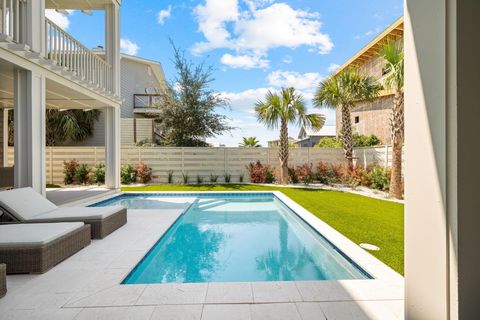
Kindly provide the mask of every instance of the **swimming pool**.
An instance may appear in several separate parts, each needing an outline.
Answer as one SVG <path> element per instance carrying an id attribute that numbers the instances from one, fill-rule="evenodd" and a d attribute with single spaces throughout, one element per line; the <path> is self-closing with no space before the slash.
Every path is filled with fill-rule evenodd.
<path id="1" fill-rule="evenodd" d="M 174 206 L 181 202 L 187 209 L 151 249 L 124 280 L 123 284 L 180 283 L 216 282 L 326 280 L 367 279 L 372 278 L 331 243 L 304 221 L 272 193 L 228 193 L 184 194 L 180 193 L 167 195 L 149 194 L 127 194 L 102 202 L 96 205 L 122 204 L 130 208 L 163 208 L 170 199 L 176 199 Z"/>

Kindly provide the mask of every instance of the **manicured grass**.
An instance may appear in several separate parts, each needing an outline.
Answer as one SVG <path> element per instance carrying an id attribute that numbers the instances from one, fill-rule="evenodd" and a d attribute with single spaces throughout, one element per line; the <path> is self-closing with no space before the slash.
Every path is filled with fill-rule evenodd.
<path id="1" fill-rule="evenodd" d="M 261 186 L 228 184 L 229 185 L 155 185 L 143 187 L 123 187 L 121 191 L 247 191 L 252 190 L 256 191 L 277 190 L 282 192 L 289 197 L 357 244 L 368 243 L 378 246 L 382 250 L 371 253 L 398 272 L 403 275 L 404 269 L 404 216 L 403 212 L 404 208 L 402 204 L 370 198 L 349 193 L 321 190 Z"/>

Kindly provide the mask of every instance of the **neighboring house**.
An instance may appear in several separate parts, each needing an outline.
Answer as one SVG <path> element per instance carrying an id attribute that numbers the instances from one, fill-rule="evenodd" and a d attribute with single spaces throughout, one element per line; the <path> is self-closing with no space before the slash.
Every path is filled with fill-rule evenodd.
<path id="1" fill-rule="evenodd" d="M 103 110 L 106 125 L 105 134 L 106 181 L 108 187 L 116 188 L 120 186 L 120 77 L 120 0 L 96 0 L 82 1 L 60 0 L 32 0 L 14 1 L 0 0 L 0 109 L 1 119 L 0 124 L 2 157 L 0 161 L 0 166 L 14 165 L 14 187 L 32 187 L 37 191 L 45 195 L 46 175 L 45 161 L 46 157 L 45 113 L 47 108 L 66 109 L 98 109 Z M 103 60 L 44 15 L 46 8 L 59 11 L 74 10 L 82 11 L 87 14 L 92 10 L 104 11 L 104 23 L 100 29 L 105 29 L 105 51 Z M 15 130 L 14 139 L 14 163 L 7 163 L 6 155 L 7 139 L 7 109 L 13 109 Z"/>
<path id="2" fill-rule="evenodd" d="M 273 148 L 279 147 L 280 144 L 280 140 L 278 139 L 276 140 L 268 141 L 268 147 Z M 297 140 L 291 137 L 288 138 L 289 142 L 289 145 L 293 145 L 295 144 Z"/>
<path id="3" fill-rule="evenodd" d="M 121 144 L 124 145 L 134 144 L 147 139 L 151 141 L 155 140 L 160 137 L 156 132 L 154 122 L 151 115 L 156 113 L 158 109 L 153 107 L 157 101 L 160 88 L 165 85 L 165 76 L 160 62 L 125 54 L 121 54 L 121 98 L 122 102 L 121 107 Z M 103 111 L 95 125 L 93 135 L 80 143 L 73 143 L 74 145 L 93 146 L 103 146 L 105 137 L 105 117 Z M 104 56 L 103 48 L 100 47 L 93 50 L 98 56 Z M 66 145 L 72 145 L 72 143 L 66 143 Z"/>
<path id="4" fill-rule="evenodd" d="M 298 140 L 294 143 L 299 147 L 313 147 L 321 140 L 326 137 L 336 137 L 336 131 L 335 126 L 324 126 L 319 130 L 314 130 L 310 128 L 302 127 L 298 136 Z"/>
<path id="5" fill-rule="evenodd" d="M 354 130 L 359 134 L 368 135 L 374 134 L 380 139 L 383 144 L 390 144 L 391 139 L 390 134 L 390 116 L 393 103 L 393 93 L 383 91 L 379 97 L 372 102 L 361 102 L 351 111 L 351 117 Z M 378 56 L 381 45 L 387 41 L 403 41 L 403 31 L 404 23 L 402 17 L 385 30 L 343 65 L 336 70 L 335 74 L 349 67 L 355 66 L 359 68 L 361 72 L 374 77 L 381 81 L 384 74 L 384 62 L 382 58 Z M 341 117 L 342 119 L 341 109 L 337 106 L 336 115 L 336 124 L 337 136 L 341 131 Z"/>

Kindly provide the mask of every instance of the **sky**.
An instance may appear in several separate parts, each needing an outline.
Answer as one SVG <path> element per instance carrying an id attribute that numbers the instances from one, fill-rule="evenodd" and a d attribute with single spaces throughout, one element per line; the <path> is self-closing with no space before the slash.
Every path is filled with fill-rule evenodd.
<path id="1" fill-rule="evenodd" d="M 403 0 L 191 0 L 187 1 L 159 0 L 123 0 L 121 8 L 121 50 L 126 53 L 161 62 L 167 81 L 174 81 L 175 71 L 172 61 L 172 48 L 168 40 L 173 39 L 176 46 L 185 50 L 187 57 L 195 63 L 205 62 L 215 68 L 211 88 L 229 99 L 231 108 L 217 111 L 227 116 L 229 124 L 236 129 L 230 132 L 207 140 L 214 145 L 237 146 L 243 137 L 255 136 L 265 147 L 268 140 L 278 139 L 279 130 L 270 130 L 258 123 L 253 110 L 256 101 L 263 99 L 268 91 L 293 86 L 303 95 L 310 113 L 320 113 L 327 117 L 326 125 L 335 125 L 335 112 L 331 109 L 315 109 L 311 102 L 316 88 L 321 81 L 403 14 Z M 91 17 L 75 10 L 66 15 L 50 10 L 47 15 L 81 42 L 91 48 L 104 44 L 104 16 L 102 11 L 94 11 Z M 299 127 L 289 126 L 289 135 L 295 138 L 298 134 Z"/>

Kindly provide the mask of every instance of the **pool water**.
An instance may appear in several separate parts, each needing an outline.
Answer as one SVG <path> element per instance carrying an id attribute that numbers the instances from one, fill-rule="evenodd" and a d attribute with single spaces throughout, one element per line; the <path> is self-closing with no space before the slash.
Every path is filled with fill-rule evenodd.
<path id="1" fill-rule="evenodd" d="M 350 279 L 365 279 L 371 277 L 361 269 L 322 236 L 315 231 L 275 196 L 267 193 L 259 195 L 250 194 L 234 195 L 205 194 L 196 196 L 188 209 L 159 240 L 125 279 L 123 284 L 180 283 L 258 281 L 329 280 Z"/>

